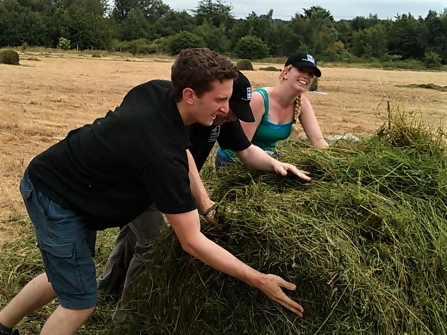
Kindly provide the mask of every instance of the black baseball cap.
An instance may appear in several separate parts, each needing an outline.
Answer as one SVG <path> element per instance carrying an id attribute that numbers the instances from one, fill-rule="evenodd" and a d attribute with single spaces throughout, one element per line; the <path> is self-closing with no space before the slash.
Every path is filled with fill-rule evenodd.
<path id="1" fill-rule="evenodd" d="M 319 68 L 317 66 L 317 62 L 313 56 L 309 54 L 305 53 L 297 53 L 290 55 L 285 64 L 285 66 L 291 65 L 294 67 L 299 68 L 310 67 L 314 68 L 316 77 L 321 77 L 321 72 Z"/>
<path id="2" fill-rule="evenodd" d="M 229 105 L 234 114 L 238 117 L 237 118 L 245 122 L 253 122 L 255 121 L 250 105 L 252 95 L 252 91 L 251 84 L 247 77 L 238 70 L 238 77 L 234 80 L 233 87 L 233 91 L 232 95 L 229 100 Z"/>

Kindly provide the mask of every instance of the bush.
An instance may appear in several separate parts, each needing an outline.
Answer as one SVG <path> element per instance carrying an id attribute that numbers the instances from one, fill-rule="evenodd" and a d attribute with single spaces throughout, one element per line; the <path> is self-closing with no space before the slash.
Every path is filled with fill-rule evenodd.
<path id="1" fill-rule="evenodd" d="M 124 45 L 124 50 L 128 52 L 130 52 L 134 55 L 143 53 L 142 52 L 142 51 L 149 42 L 146 40 L 142 38 L 139 39 L 130 41 L 127 45 Z"/>
<path id="2" fill-rule="evenodd" d="M 185 31 L 180 31 L 180 32 L 170 37 L 168 44 L 168 50 L 171 55 L 177 55 L 181 51 L 185 49 L 192 48 L 198 48 L 206 46 L 203 38 L 196 35 L 192 33 Z"/>
<path id="3" fill-rule="evenodd" d="M 317 91 L 318 89 L 318 77 L 314 77 L 311 85 L 309 89 L 309 91 Z"/>
<path id="4" fill-rule="evenodd" d="M 59 38 L 58 48 L 63 50 L 67 50 L 71 49 L 71 41 L 69 39 L 62 37 Z"/>
<path id="5" fill-rule="evenodd" d="M 441 63 L 442 59 L 440 55 L 438 53 L 434 52 L 425 52 L 424 59 L 425 66 L 429 69 L 438 69 L 441 67 Z"/>
<path id="6" fill-rule="evenodd" d="M 9 50 L 4 50 L 0 52 L 0 63 L 4 64 L 13 65 L 19 65 L 19 55 L 16 51 L 8 49 Z"/>
<path id="7" fill-rule="evenodd" d="M 241 59 L 243 60 L 239 60 L 236 64 L 236 68 L 239 70 L 248 70 L 252 71 L 253 70 L 253 66 L 250 60 L 248 59 Z"/>
<path id="8" fill-rule="evenodd" d="M 340 41 L 335 42 L 329 45 L 328 46 L 325 53 L 328 58 L 329 61 L 349 61 L 350 57 L 351 57 L 349 53 L 345 48 L 344 44 Z"/>
<path id="9" fill-rule="evenodd" d="M 238 57 L 252 60 L 257 59 L 266 58 L 269 54 L 269 49 L 265 42 L 264 44 L 260 38 L 251 36 L 246 36 L 239 39 L 235 46 L 234 51 Z"/>

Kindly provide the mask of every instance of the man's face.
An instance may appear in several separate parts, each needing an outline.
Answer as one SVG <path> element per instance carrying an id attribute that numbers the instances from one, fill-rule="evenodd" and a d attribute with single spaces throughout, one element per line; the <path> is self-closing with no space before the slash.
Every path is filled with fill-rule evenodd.
<path id="1" fill-rule="evenodd" d="M 213 125 L 218 126 L 230 121 L 235 121 L 237 118 L 233 111 L 232 112 L 231 108 L 227 114 L 222 114 L 216 115 L 216 117 L 213 123 Z"/>
<path id="2" fill-rule="evenodd" d="M 232 78 L 221 82 L 217 80 L 213 82 L 212 90 L 203 94 L 200 98 L 195 95 L 194 107 L 192 113 L 196 122 L 206 126 L 210 126 L 213 124 L 217 117 L 226 116 L 229 111 L 229 99 L 232 93 L 233 83 Z"/>

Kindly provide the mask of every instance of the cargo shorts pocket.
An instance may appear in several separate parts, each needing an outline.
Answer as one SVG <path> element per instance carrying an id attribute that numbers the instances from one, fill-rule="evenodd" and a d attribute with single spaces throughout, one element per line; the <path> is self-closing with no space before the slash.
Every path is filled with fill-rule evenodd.
<path id="1" fill-rule="evenodd" d="M 72 294 L 75 295 L 85 293 L 85 288 L 80 277 L 79 268 L 76 259 L 75 245 L 74 242 L 69 242 L 47 241 L 39 244 L 44 262 L 45 268 L 48 278 L 52 285 L 54 290 L 58 293 Z"/>

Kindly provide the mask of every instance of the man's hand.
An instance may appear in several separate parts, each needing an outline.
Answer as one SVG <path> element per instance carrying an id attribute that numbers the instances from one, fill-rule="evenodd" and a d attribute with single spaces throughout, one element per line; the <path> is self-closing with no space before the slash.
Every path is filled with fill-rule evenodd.
<path id="1" fill-rule="evenodd" d="M 254 285 L 265 294 L 272 300 L 280 304 L 289 310 L 301 317 L 303 317 L 304 310 L 302 306 L 294 301 L 284 293 L 282 289 L 283 287 L 289 290 L 296 290 L 296 285 L 292 283 L 286 281 L 282 278 L 276 275 L 270 274 L 264 274 L 260 282 L 258 284 Z"/>
<path id="2" fill-rule="evenodd" d="M 221 228 L 218 224 L 216 217 L 216 215 L 215 202 L 211 201 L 210 202 L 209 207 L 204 211 L 200 213 L 200 214 L 204 216 L 207 222 L 215 225 L 220 228 Z"/>
<path id="3" fill-rule="evenodd" d="M 198 216 L 197 209 L 189 212 L 176 214 L 165 214 L 181 244 L 183 249 L 194 257 L 217 270 L 244 281 L 248 284 L 257 288 L 274 301 L 282 305 L 302 318 L 304 310 L 300 305 L 287 296 L 282 289 L 295 290 L 297 286 L 292 283 L 286 281 L 280 277 L 275 275 L 262 273 L 252 268 L 238 259 L 233 255 L 209 239 L 200 232 L 200 221 Z"/>
<path id="4" fill-rule="evenodd" d="M 308 175 L 311 173 L 307 171 L 300 170 L 294 166 L 294 165 L 277 161 L 276 161 L 274 165 L 274 171 L 278 174 L 285 176 L 293 174 L 306 181 L 310 181 L 311 179 Z"/>

